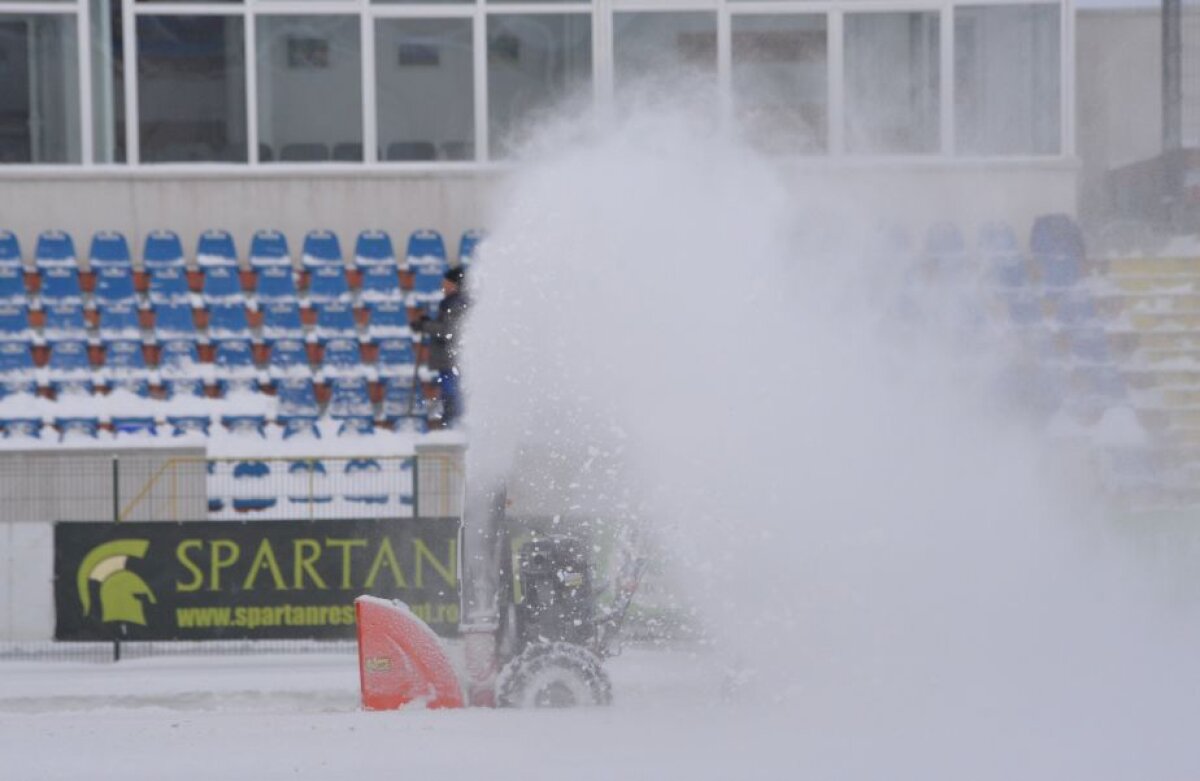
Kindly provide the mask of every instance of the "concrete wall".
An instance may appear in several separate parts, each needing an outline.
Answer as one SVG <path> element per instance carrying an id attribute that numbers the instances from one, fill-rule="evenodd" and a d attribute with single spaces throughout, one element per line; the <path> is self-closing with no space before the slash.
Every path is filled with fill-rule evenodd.
<path id="1" fill-rule="evenodd" d="M 55 619 L 53 596 L 53 525 L 49 523 L 0 523 L 0 641 L 43 641 L 52 639 Z"/>
<path id="2" fill-rule="evenodd" d="M 363 228 L 383 227 L 399 242 L 414 228 L 429 226 L 443 230 L 451 246 L 464 228 L 492 225 L 494 208 L 501 202 L 505 174 L 500 168 L 401 174 L 387 171 L 329 172 L 324 174 L 167 172 L 66 174 L 0 178 L 0 226 L 17 232 L 28 254 L 36 234 L 49 226 L 71 230 L 84 253 L 88 235 L 99 229 L 118 229 L 130 236 L 137 253 L 146 232 L 166 226 L 179 232 L 190 249 L 200 231 L 214 226 L 232 230 L 243 254 L 255 229 L 273 226 L 285 231 L 296 249 L 305 230 L 326 226 L 340 233 L 346 253 L 352 250 L 354 236 Z M 1036 214 L 1076 210 L 1076 164 L 1065 161 L 972 163 L 946 161 L 910 162 L 842 162 L 826 161 L 780 162 L 781 175 L 801 193 L 825 193 L 865 209 L 874 217 L 908 222 L 919 232 L 930 222 L 952 218 L 968 227 L 984 220 L 1007 219 L 1024 232 Z"/>

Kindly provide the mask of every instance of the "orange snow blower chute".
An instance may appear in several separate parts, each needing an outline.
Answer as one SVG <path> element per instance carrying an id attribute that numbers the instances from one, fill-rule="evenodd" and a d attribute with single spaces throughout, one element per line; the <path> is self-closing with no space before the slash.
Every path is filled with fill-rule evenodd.
<path id="1" fill-rule="evenodd" d="M 457 676 L 438 638 L 427 625 L 402 603 L 369 596 L 361 596 L 355 600 L 357 625 L 362 705 L 369 710 L 386 710 L 399 708 L 410 703 L 420 703 L 429 708 L 456 708 L 464 706 L 463 693 Z"/>

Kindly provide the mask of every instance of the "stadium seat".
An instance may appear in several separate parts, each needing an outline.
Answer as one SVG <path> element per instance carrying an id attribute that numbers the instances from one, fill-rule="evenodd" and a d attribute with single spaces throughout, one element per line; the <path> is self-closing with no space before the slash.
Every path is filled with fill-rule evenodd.
<path id="1" fill-rule="evenodd" d="M 406 266 L 414 272 L 411 300 L 414 306 L 429 308 L 435 307 L 443 296 L 442 289 L 443 276 L 448 267 L 443 239 L 436 230 L 417 230 L 410 236 L 406 254 Z"/>
<path id="2" fill-rule="evenodd" d="M 333 376 L 329 383 L 331 391 L 327 411 L 330 416 L 341 423 L 339 434 L 354 432 L 359 433 L 366 433 L 373 429 L 374 409 L 370 400 L 366 380 L 360 377 L 346 376 Z"/>
<path id="3" fill-rule="evenodd" d="M 285 299 L 266 302 L 262 307 L 263 317 L 261 329 L 263 338 L 269 340 L 283 338 L 303 338 L 303 327 L 299 307 L 294 299 Z"/>
<path id="4" fill-rule="evenodd" d="M 231 303 L 235 302 L 240 303 L 244 301 L 244 295 L 241 287 L 239 270 L 237 265 L 210 265 L 204 268 L 202 296 L 206 305 Z"/>
<path id="5" fill-rule="evenodd" d="M 135 301 L 136 296 L 134 285 L 132 259 L 125 237 L 121 233 L 110 231 L 101 231 L 93 236 L 89 252 L 89 265 L 96 278 L 93 296 L 100 305 Z"/>
<path id="6" fill-rule="evenodd" d="M 319 437 L 319 429 L 315 426 L 320 412 L 312 379 L 304 377 L 294 377 L 281 380 L 276 383 L 278 403 L 278 411 L 275 420 L 284 428 L 283 435 L 285 439 L 298 435 L 307 434 Z"/>
<path id="7" fill-rule="evenodd" d="M 298 459 L 289 462 L 287 472 L 292 478 L 302 480 L 301 484 L 293 483 L 293 488 L 288 497 L 290 502 L 300 504 L 314 503 L 323 504 L 332 501 L 332 496 L 325 493 L 318 493 L 315 489 L 316 484 L 324 485 L 327 471 L 323 461 L 312 459 Z M 284 439 L 290 436 L 285 429 Z M 314 425 L 313 431 L 317 431 Z"/>
<path id="8" fill-rule="evenodd" d="M 471 229 L 464 231 L 460 239 L 458 255 L 460 266 L 469 267 L 474 261 L 480 245 L 484 238 L 484 231 L 476 229 Z"/>
<path id="9" fill-rule="evenodd" d="M 390 300 L 376 300 L 368 302 L 366 306 L 368 313 L 368 334 L 370 338 L 393 338 L 402 337 L 411 338 L 412 334 L 409 323 L 407 306 L 400 298 Z"/>
<path id="10" fill-rule="evenodd" d="M 138 339 L 141 335 L 138 308 L 132 300 L 127 302 L 102 304 L 99 309 L 99 331 L 102 340 L 119 339 L 123 338 Z"/>
<path id="11" fill-rule="evenodd" d="M 314 332 L 317 338 L 321 339 L 341 337 L 346 338 L 357 338 L 357 329 L 353 306 L 347 301 L 329 301 L 317 303 L 317 317 Z"/>
<path id="12" fill-rule="evenodd" d="M 259 373 L 254 363 L 252 346 L 248 339 L 231 338 L 219 340 L 215 344 L 215 359 L 214 376 L 221 395 L 225 396 L 232 392 L 239 391 L 257 392 Z"/>
<path id="13" fill-rule="evenodd" d="M 181 396 L 196 396 L 203 395 L 204 373 L 199 361 L 197 344 L 194 339 L 182 338 L 166 339 L 160 343 L 158 371 L 163 386 L 170 397 Z"/>
<path id="14" fill-rule="evenodd" d="M 330 160 L 330 150 L 328 144 L 316 142 L 285 143 L 281 149 L 279 157 L 280 162 L 321 162 Z"/>
<path id="15" fill-rule="evenodd" d="M 344 261 L 337 235 L 327 230 L 313 230 L 305 236 L 302 252 L 302 266 L 310 275 L 308 295 L 311 301 L 322 301 L 348 300 L 350 296 L 349 286 L 346 278 Z"/>
<path id="16" fill-rule="evenodd" d="M 25 284 L 25 273 L 24 268 L 21 264 L 0 263 L 0 301 L 7 303 L 25 302 L 27 298 L 27 290 Z"/>
<path id="17" fill-rule="evenodd" d="M 976 243 L 977 251 L 982 261 L 988 283 L 997 288 L 1013 288 L 1025 286 L 1028 282 L 1025 266 L 1025 260 L 1020 250 L 1016 235 L 1012 228 L 1007 224 L 994 222 L 982 225 L 979 230 Z"/>
<path id="18" fill-rule="evenodd" d="M 176 304 L 190 302 L 192 298 L 188 283 L 186 266 L 181 265 L 151 267 L 149 271 L 150 276 L 149 283 L 148 297 L 152 306 L 163 304 Z"/>
<path id="19" fill-rule="evenodd" d="M 261 415 L 246 415 L 228 414 L 221 417 L 220 422 L 229 432 L 242 435 L 251 435 L 265 438 L 265 427 L 267 422 L 265 417 Z"/>
<path id="20" fill-rule="evenodd" d="M 287 240 L 285 235 L 278 230 L 262 229 L 255 233 L 252 239 L 249 254 L 249 261 L 252 268 L 256 270 L 273 266 L 292 266 Z"/>
<path id="21" fill-rule="evenodd" d="M 3 438 L 8 439 L 28 438 L 35 439 L 41 439 L 42 419 L 34 417 L 12 417 L 10 418 L 0 418 L 0 428 L 3 432 Z"/>
<path id="22" fill-rule="evenodd" d="M 32 354 L 32 346 L 29 342 L 15 341 L 0 341 L 0 397 L 20 393 L 35 394 L 37 386 L 37 375 Z"/>
<path id="23" fill-rule="evenodd" d="M 306 343 L 301 339 L 295 338 L 281 338 L 270 343 L 270 351 L 268 361 L 268 372 L 273 381 L 283 378 L 311 378 L 311 372 L 308 359 Z"/>
<path id="24" fill-rule="evenodd" d="M 40 294 L 43 301 L 57 303 L 82 303 L 82 292 L 79 279 L 79 271 L 73 241 L 69 235 L 61 231 L 46 231 L 39 236 L 35 250 L 35 265 L 41 280 L 41 289 Z"/>
<path id="25" fill-rule="evenodd" d="M 100 423 L 99 418 L 87 416 L 65 416 L 54 418 L 54 426 L 59 432 L 59 440 L 64 441 L 68 439 L 98 439 Z"/>
<path id="26" fill-rule="evenodd" d="M 270 465 L 262 461 L 243 461 L 235 463 L 232 474 L 236 493 L 232 501 L 233 509 L 238 512 L 250 512 L 266 510 L 274 506 L 277 500 L 263 484 L 268 482 L 272 471 Z M 254 428 L 254 421 L 250 418 L 243 419 L 236 416 L 227 416 L 221 421 L 234 433 L 249 433 L 253 428 L 259 436 L 265 436 L 263 432 L 264 421 Z"/>
<path id="27" fill-rule="evenodd" d="M 1072 286 L 1082 278 L 1082 264 L 1085 257 L 1083 238 L 1078 226 L 1070 216 L 1064 214 L 1042 215 L 1034 221 L 1030 238 L 1030 253 L 1040 273 L 1042 285 L 1049 288 L 1062 288 Z"/>
<path id="28" fill-rule="evenodd" d="M 87 342 L 80 340 L 63 340 L 50 343 L 50 355 L 46 370 L 47 381 L 46 385 L 52 389 L 56 396 L 69 395 L 91 395 L 94 390 L 93 374 L 90 363 Z"/>
<path id="29" fill-rule="evenodd" d="M 361 354 L 358 341 L 352 338 L 333 338 L 324 342 L 324 357 L 321 371 L 323 377 L 328 378 L 336 376 L 344 377 L 353 376 L 367 376 L 369 372 L 367 367 L 361 362 Z"/>
<path id="30" fill-rule="evenodd" d="M 211 266 L 237 266 L 237 257 L 236 246 L 231 234 L 227 231 L 214 229 L 203 232 L 197 240 L 196 257 L 197 265 L 205 269 Z"/>
<path id="31" fill-rule="evenodd" d="M 361 270 L 362 280 L 359 298 L 364 302 L 401 300 L 404 295 L 399 285 L 398 267 L 392 243 L 388 234 L 380 229 L 360 232 L 356 242 L 355 255 L 355 264 Z"/>
<path id="32" fill-rule="evenodd" d="M 209 317 L 208 328 L 210 337 L 217 339 L 226 338 L 249 338 L 250 331 L 245 306 L 241 301 L 214 304 L 208 307 Z"/>
<path id="33" fill-rule="evenodd" d="M 294 277 L 294 272 L 290 265 L 272 265 L 260 267 L 256 270 L 256 287 L 255 294 L 258 301 L 263 303 L 285 301 L 294 303 L 298 295 Z"/>
<path id="34" fill-rule="evenodd" d="M 423 397 L 416 386 L 412 385 L 412 379 L 398 376 L 384 379 L 384 391 L 382 407 L 382 419 L 395 430 L 411 430 L 419 433 L 427 430 L 427 412 Z"/>
<path id="35" fill-rule="evenodd" d="M 337 161 L 362 162 L 364 158 L 363 152 L 364 148 L 362 142 L 342 142 L 334 145 L 332 151 L 332 160 Z"/>
<path id="36" fill-rule="evenodd" d="M 388 499 L 388 494 L 383 485 L 385 481 L 381 464 L 377 459 L 369 458 L 355 458 L 347 461 L 343 470 L 347 480 L 352 484 L 358 483 L 361 487 L 356 490 L 348 491 L 343 497 L 348 501 L 357 503 L 374 504 L 385 504 Z"/>
<path id="37" fill-rule="evenodd" d="M 18 266 L 22 265 L 22 259 L 19 241 L 16 235 L 8 230 L 0 230 L 0 265 L 14 265 Z"/>
<path id="38" fill-rule="evenodd" d="M 156 335 L 161 338 L 187 337 L 195 339 L 196 335 L 195 325 L 192 308 L 189 303 L 171 302 L 165 302 L 153 306 L 154 318 L 154 330 Z"/>
<path id="39" fill-rule="evenodd" d="M 432 161 L 437 159 L 437 150 L 436 145 L 428 141 L 401 141 L 389 143 L 386 149 L 386 157 L 388 161 Z"/>
<path id="40" fill-rule="evenodd" d="M 381 378 L 405 378 L 411 383 L 413 379 L 416 363 L 415 351 L 411 339 L 405 338 L 387 338 L 379 341 L 378 348 L 377 374 Z"/>
<path id="41" fill-rule="evenodd" d="M 149 395 L 151 372 L 146 366 L 141 342 L 132 340 L 121 340 L 104 342 L 105 359 L 103 369 L 100 373 L 103 384 L 111 390 L 119 389 L 128 391 L 144 397 Z"/>
<path id="42" fill-rule="evenodd" d="M 87 338 L 87 326 L 82 303 L 76 302 L 52 303 L 45 305 L 44 310 L 43 337 L 48 340 L 68 338 Z"/>
<path id="43" fill-rule="evenodd" d="M 124 436 L 156 436 L 157 430 L 155 420 L 152 416 L 113 416 L 111 420 L 114 434 L 119 437 Z"/>
<path id="44" fill-rule="evenodd" d="M 143 246 L 143 265 L 145 269 L 152 272 L 159 269 L 174 268 L 181 268 L 186 266 L 186 259 L 180 238 L 175 232 L 168 230 L 155 230 L 148 234 Z"/>
<path id="45" fill-rule="evenodd" d="M 7 341 L 17 340 L 28 341 L 34 339 L 34 333 L 29 324 L 29 308 L 24 302 L 0 302 L 0 340 Z"/>
<path id="46" fill-rule="evenodd" d="M 208 437 L 211 424 L 210 418 L 205 415 L 168 415 L 165 420 L 172 428 L 171 437 L 177 437 L 195 433 Z"/>

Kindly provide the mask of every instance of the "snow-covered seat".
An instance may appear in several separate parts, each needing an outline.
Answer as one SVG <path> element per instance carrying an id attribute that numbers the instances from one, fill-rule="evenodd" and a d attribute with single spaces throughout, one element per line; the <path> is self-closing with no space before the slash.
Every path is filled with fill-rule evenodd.
<path id="1" fill-rule="evenodd" d="M 364 378 L 353 376 L 335 376 L 329 379 L 330 397 L 326 412 L 341 424 L 339 435 L 351 430 L 365 433 L 373 429 L 374 415 L 374 407 L 370 400 L 367 382 Z"/>
<path id="2" fill-rule="evenodd" d="M 290 477 L 301 479 L 299 484 L 293 482 L 292 490 L 288 496 L 289 502 L 296 504 L 324 504 L 332 501 L 332 496 L 323 491 L 319 492 L 314 489 L 315 484 L 324 484 L 327 476 L 327 469 L 322 461 L 314 459 L 296 459 L 288 463 L 287 472 Z M 301 433 L 310 433 L 299 429 L 290 435 L 285 429 L 284 438 Z M 314 424 L 312 431 L 317 431 Z"/>
<path id="3" fill-rule="evenodd" d="M 477 229 L 468 229 L 462 233 L 459 244 L 458 257 L 460 266 L 469 267 L 475 260 L 479 249 L 485 237 L 484 231 Z"/>
<path id="4" fill-rule="evenodd" d="M 124 389 L 143 397 L 148 396 L 153 373 L 147 367 L 141 342 L 134 340 L 115 340 L 104 343 L 105 364 L 100 374 L 101 381 L 109 390 Z"/>
<path id="5" fill-rule="evenodd" d="M 418 387 L 412 384 L 411 378 L 393 377 L 383 380 L 384 390 L 382 404 L 382 419 L 394 430 L 408 430 L 420 433 L 427 429 L 427 412 L 424 399 Z"/>
<path id="6" fill-rule="evenodd" d="M 347 338 L 357 338 L 357 329 L 353 307 L 349 301 L 327 301 L 318 303 L 316 308 L 317 314 L 314 336 L 319 339 L 342 337 Z"/>
<path id="7" fill-rule="evenodd" d="M 203 277 L 202 297 L 206 305 L 236 303 L 244 305 L 244 296 L 240 281 L 240 271 L 236 265 L 220 264 L 213 264 L 205 267 Z"/>
<path id="8" fill-rule="evenodd" d="M 355 458 L 347 461 L 343 469 L 345 479 L 351 487 L 344 496 L 347 501 L 366 504 L 385 504 L 388 500 L 388 490 L 383 469 L 379 461 L 373 458 Z"/>
<path id="9" fill-rule="evenodd" d="M 94 391 L 94 375 L 91 367 L 87 342 L 81 340 L 69 339 L 49 343 L 50 354 L 45 373 L 45 385 L 51 389 L 56 396 L 71 395 L 91 395 Z"/>
<path id="10" fill-rule="evenodd" d="M 39 235 L 35 249 L 35 266 L 41 279 L 41 299 L 46 302 L 65 303 L 69 302 L 82 303 L 82 292 L 79 279 L 79 270 L 73 241 L 67 233 L 57 230 L 49 230 Z"/>
<path id="11" fill-rule="evenodd" d="M 40 439 L 43 422 L 41 418 L 35 417 L 8 417 L 0 419 L 0 429 L 3 433 L 3 439 L 18 439 L 23 438 Z"/>
<path id="12" fill-rule="evenodd" d="M 333 338 L 324 342 L 324 357 L 321 369 L 321 376 L 327 379 L 334 377 L 365 377 L 369 375 L 369 368 L 362 363 L 359 344 L 356 339 L 344 338 Z"/>
<path id="13" fill-rule="evenodd" d="M 375 339 L 380 338 L 411 337 L 412 332 L 409 324 L 407 307 L 402 299 L 368 301 L 366 306 L 368 313 L 368 334 L 370 338 Z"/>
<path id="14" fill-rule="evenodd" d="M 147 235 L 143 247 L 143 267 L 152 273 L 162 269 L 186 267 L 186 259 L 180 237 L 172 230 L 154 230 Z"/>
<path id="15" fill-rule="evenodd" d="M 277 502 L 277 497 L 273 496 L 270 489 L 272 469 L 269 463 L 262 461 L 241 461 L 234 464 L 232 475 L 235 493 L 232 500 L 232 507 L 237 512 L 249 512 L 262 511 L 273 507 Z M 234 430 L 239 430 L 233 427 L 254 425 L 252 421 L 236 419 L 227 416 L 222 420 Z M 258 431 L 261 436 L 264 420 L 258 427 Z"/>
<path id="16" fill-rule="evenodd" d="M 295 302 L 298 296 L 295 280 L 295 276 L 289 260 L 287 265 L 266 265 L 256 269 L 256 299 L 262 303 L 283 301 Z"/>
<path id="17" fill-rule="evenodd" d="M 157 426 L 153 416 L 130 416 L 124 415 L 118 416 L 114 415 L 111 419 L 114 434 L 119 437 L 124 436 L 157 436 Z"/>
<path id="18" fill-rule="evenodd" d="M 415 307 L 434 308 L 443 297 L 442 286 L 443 277 L 448 268 L 448 263 L 443 238 L 436 230 L 424 229 L 412 232 L 407 245 L 406 265 L 413 273 L 413 287 L 411 299 Z"/>
<path id="19" fill-rule="evenodd" d="M 368 230 L 360 233 L 356 241 L 355 262 L 361 273 L 362 282 L 359 297 L 362 302 L 402 300 L 404 294 L 400 287 L 398 275 L 399 268 L 389 234 L 381 230 Z"/>
<path id="20" fill-rule="evenodd" d="M 200 434 L 208 437 L 212 419 L 206 415 L 167 415 L 166 423 L 172 427 L 171 436 L 175 437 L 191 434 Z"/>
<path id="21" fill-rule="evenodd" d="M 280 300 L 269 300 L 261 303 L 262 318 L 261 332 L 264 339 L 268 340 L 282 338 L 303 338 L 303 327 L 298 304 L 294 298 L 289 299 L 285 298 Z"/>
<path id="22" fill-rule="evenodd" d="M 303 340 L 294 338 L 282 338 L 270 342 L 267 365 L 269 376 L 276 381 L 286 378 L 311 378 L 311 370 L 309 364 L 306 344 Z"/>
<path id="23" fill-rule="evenodd" d="M 154 333 L 161 338 L 185 337 L 193 339 L 197 337 L 192 307 L 186 302 L 159 303 L 153 307 L 154 319 Z"/>
<path id="24" fill-rule="evenodd" d="M 377 373 L 380 378 L 405 378 L 411 383 L 414 374 L 416 362 L 416 356 L 412 340 L 403 337 L 382 339 L 378 343 L 378 350 Z"/>
<path id="25" fill-rule="evenodd" d="M 238 264 L 236 246 L 231 234 L 227 231 L 216 229 L 211 229 L 199 235 L 196 251 L 196 262 L 199 267 L 206 270 L 214 266 L 236 267 Z"/>
<path id="26" fill-rule="evenodd" d="M 88 416 L 60 416 L 54 418 L 54 426 L 59 432 L 59 441 L 65 441 L 71 439 L 98 439 L 100 424 L 98 417 Z"/>
<path id="27" fill-rule="evenodd" d="M 249 338 L 250 330 L 245 306 L 243 302 L 239 300 L 213 304 L 208 307 L 209 318 L 208 329 L 210 337 L 214 339 L 237 338 Z"/>
<path id="28" fill-rule="evenodd" d="M 1030 243 L 1030 254 L 1039 271 L 1042 285 L 1047 288 L 1065 288 L 1076 284 L 1082 277 L 1083 270 L 1082 266 L 1085 255 L 1083 237 L 1078 226 L 1070 216 L 1063 214 L 1053 214 L 1037 217 L 1031 230 Z"/>
<path id="29" fill-rule="evenodd" d="M 34 339 L 34 333 L 29 324 L 29 307 L 23 302 L 0 302 L 0 341 L 30 341 Z"/>
<path id="30" fill-rule="evenodd" d="M 37 373 L 32 354 L 32 344 L 27 341 L 0 340 L 0 397 L 21 393 L 34 394 L 37 389 Z"/>
<path id="31" fill-rule="evenodd" d="M 99 309 L 99 322 L 98 329 L 102 340 L 107 340 L 123 338 L 140 338 L 141 334 L 138 309 L 133 300 L 115 303 L 102 303 Z"/>
<path id="32" fill-rule="evenodd" d="M 254 362 L 252 345 L 248 339 L 228 338 L 215 342 L 214 378 L 222 396 L 226 396 L 233 391 L 257 392 L 259 372 Z"/>
<path id="33" fill-rule="evenodd" d="M 89 251 L 89 265 L 95 276 L 95 286 L 93 295 L 98 305 L 132 302 L 137 298 L 134 287 L 132 258 L 126 239 L 121 233 L 113 231 L 102 231 L 94 234 Z"/>

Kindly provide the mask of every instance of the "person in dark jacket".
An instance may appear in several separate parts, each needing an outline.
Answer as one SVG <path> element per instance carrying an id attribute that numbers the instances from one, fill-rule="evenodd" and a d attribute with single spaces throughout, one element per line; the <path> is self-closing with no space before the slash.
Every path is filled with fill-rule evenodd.
<path id="1" fill-rule="evenodd" d="M 459 265 L 446 272 L 443 281 L 444 298 L 439 304 L 437 316 L 433 318 L 422 317 L 413 328 L 427 337 L 429 347 L 428 366 L 438 373 L 437 381 L 442 407 L 442 425 L 451 425 L 462 413 L 458 353 L 461 347 L 462 327 L 470 302 L 465 290 L 465 269 Z"/>

